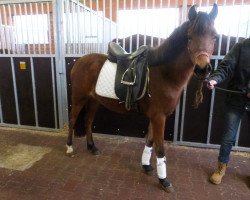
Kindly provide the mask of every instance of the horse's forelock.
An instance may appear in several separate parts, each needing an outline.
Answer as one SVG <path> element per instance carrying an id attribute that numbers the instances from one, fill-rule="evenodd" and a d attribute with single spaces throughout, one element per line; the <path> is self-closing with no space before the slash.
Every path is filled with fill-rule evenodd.
<path id="1" fill-rule="evenodd" d="M 212 27 L 213 29 L 213 22 L 207 13 L 203 12 L 199 12 L 196 17 L 191 24 L 190 31 L 199 35 L 205 34 L 209 29 L 210 31 Z"/>

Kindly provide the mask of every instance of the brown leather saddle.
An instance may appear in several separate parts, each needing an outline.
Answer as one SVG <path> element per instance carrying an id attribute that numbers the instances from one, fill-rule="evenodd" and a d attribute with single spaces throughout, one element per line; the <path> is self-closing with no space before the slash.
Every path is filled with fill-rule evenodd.
<path id="1" fill-rule="evenodd" d="M 148 51 L 150 49 L 146 46 L 142 46 L 136 51 L 130 54 L 126 52 L 123 48 L 114 42 L 110 42 L 108 46 L 108 59 L 112 62 L 117 63 L 117 70 L 115 80 L 115 92 L 120 101 L 125 103 L 125 108 L 128 110 L 138 110 L 138 105 L 137 107 L 136 101 L 144 96 L 147 90 L 148 86 L 149 79 L 148 58 Z"/>

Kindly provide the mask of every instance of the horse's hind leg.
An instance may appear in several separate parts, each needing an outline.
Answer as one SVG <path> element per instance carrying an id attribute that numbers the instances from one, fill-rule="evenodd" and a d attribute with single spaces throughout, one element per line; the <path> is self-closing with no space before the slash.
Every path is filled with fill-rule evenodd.
<path id="1" fill-rule="evenodd" d="M 66 149 L 67 147 L 66 154 L 68 155 L 72 155 L 73 153 L 73 145 L 72 147 L 73 141 L 72 142 L 73 138 L 73 132 L 76 121 L 79 114 L 85 103 L 83 102 L 81 102 L 77 104 L 73 104 L 72 102 L 72 108 L 70 113 L 69 124 L 68 136 L 67 140 Z"/>
<path id="2" fill-rule="evenodd" d="M 86 116 L 84 124 L 85 126 L 87 142 L 87 149 L 94 155 L 99 155 L 100 153 L 97 147 L 95 146 L 92 134 L 92 125 L 95 115 L 96 112 L 99 106 L 99 104 L 96 100 L 92 99 L 90 99 L 87 104 L 86 107 Z"/>
<path id="3" fill-rule="evenodd" d="M 146 144 L 143 151 L 142 158 L 142 166 L 146 174 L 151 175 L 152 175 L 153 168 L 150 162 L 152 153 L 153 146 L 153 142 L 152 127 L 151 123 L 149 123 L 148 131 L 146 139 Z"/>

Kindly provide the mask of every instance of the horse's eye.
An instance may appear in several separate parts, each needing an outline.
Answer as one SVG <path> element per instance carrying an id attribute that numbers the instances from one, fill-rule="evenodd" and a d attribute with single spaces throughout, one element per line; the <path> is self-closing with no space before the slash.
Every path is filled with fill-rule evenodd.
<path id="1" fill-rule="evenodd" d="M 192 37 L 188 36 L 188 41 L 190 42 L 192 39 Z"/>

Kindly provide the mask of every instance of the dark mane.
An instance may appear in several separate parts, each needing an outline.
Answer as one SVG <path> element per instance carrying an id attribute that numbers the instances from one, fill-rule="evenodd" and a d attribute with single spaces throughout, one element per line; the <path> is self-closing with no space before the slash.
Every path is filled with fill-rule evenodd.
<path id="1" fill-rule="evenodd" d="M 205 33 L 206 32 L 208 31 L 206 30 L 210 30 L 211 25 L 213 22 L 210 18 L 207 13 L 203 12 L 198 12 L 197 16 L 192 23 L 190 27 L 190 31 L 191 30 L 197 34 L 201 35 Z"/>
<path id="2" fill-rule="evenodd" d="M 187 45 L 188 38 L 187 36 L 187 32 L 190 21 L 187 21 L 180 26 L 176 28 L 170 36 L 158 47 L 150 50 L 149 53 L 149 64 L 150 66 L 164 64 L 171 61 L 175 59 L 175 58 L 183 49 L 183 47 Z"/>

